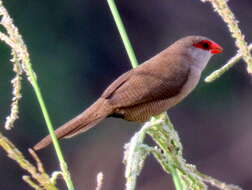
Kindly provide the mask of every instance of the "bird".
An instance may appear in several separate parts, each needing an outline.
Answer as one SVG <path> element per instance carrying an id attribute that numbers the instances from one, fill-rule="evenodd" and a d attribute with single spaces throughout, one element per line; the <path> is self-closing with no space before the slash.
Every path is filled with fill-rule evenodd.
<path id="1" fill-rule="evenodd" d="M 221 53 L 224 49 L 218 44 L 207 37 L 194 35 L 181 38 L 153 57 L 141 64 L 137 67 L 126 72 L 120 76 L 108 86 L 99 98 L 89 107 L 81 113 L 69 121 L 64 124 L 55 131 L 57 139 L 70 138 L 76 135 L 84 132 L 95 126 L 104 119 L 110 117 L 120 118 L 126 120 L 140 123 L 148 121 L 151 117 L 168 110 L 180 102 L 195 88 L 199 81 L 202 72 L 213 55 Z M 49 135 L 45 137 L 32 148 L 36 151 L 42 149 L 49 145 L 52 141 Z"/>

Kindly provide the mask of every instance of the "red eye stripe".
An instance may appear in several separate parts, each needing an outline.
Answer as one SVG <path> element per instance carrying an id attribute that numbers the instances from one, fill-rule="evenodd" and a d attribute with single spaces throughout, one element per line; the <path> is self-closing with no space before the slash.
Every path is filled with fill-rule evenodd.
<path id="1" fill-rule="evenodd" d="M 212 42 L 207 40 L 203 40 L 201 41 L 192 45 L 195 47 L 200 48 L 206 50 L 210 50 L 211 48 L 211 44 Z"/>
<path id="2" fill-rule="evenodd" d="M 209 51 L 209 49 L 212 54 L 217 54 L 222 52 L 223 50 L 223 48 L 219 45 L 218 44 L 208 40 L 203 40 L 197 43 L 193 44 L 194 47 Z"/>

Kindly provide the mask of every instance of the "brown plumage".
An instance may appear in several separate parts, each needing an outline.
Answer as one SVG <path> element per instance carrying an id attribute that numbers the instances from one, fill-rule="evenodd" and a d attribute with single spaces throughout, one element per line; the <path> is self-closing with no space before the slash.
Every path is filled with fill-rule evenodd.
<path id="1" fill-rule="evenodd" d="M 58 139 L 71 137 L 87 130 L 93 127 L 102 120 L 107 117 L 118 117 L 129 121 L 144 122 L 148 120 L 152 116 L 157 115 L 165 111 L 175 105 L 191 92 L 191 91 L 197 84 L 200 78 L 201 73 L 211 56 L 221 52 L 222 48 L 217 44 L 205 37 L 197 36 L 188 36 L 177 41 L 169 47 L 136 68 L 124 73 L 107 88 L 98 100 L 83 112 L 62 126 L 58 128 L 55 132 Z M 41 149 L 50 144 L 51 140 L 50 136 L 47 136 L 34 146 L 35 151 Z"/>

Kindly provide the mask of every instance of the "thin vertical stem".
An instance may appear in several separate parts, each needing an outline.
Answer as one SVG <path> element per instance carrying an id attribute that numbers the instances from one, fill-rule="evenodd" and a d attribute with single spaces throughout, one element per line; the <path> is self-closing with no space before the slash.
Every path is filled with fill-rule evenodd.
<path id="1" fill-rule="evenodd" d="M 127 33 L 121 18 L 115 3 L 114 0 L 107 0 L 109 6 L 111 11 L 117 27 L 119 31 L 120 35 L 126 50 L 132 66 L 134 68 L 138 66 L 138 62 L 131 44 L 128 37 Z M 183 185 L 178 177 L 176 169 L 174 168 L 171 174 L 172 174 L 172 178 L 174 182 L 175 186 L 177 190 L 183 190 Z M 136 183 L 136 176 L 134 176 L 133 179 L 129 180 L 130 182 L 130 187 L 127 187 L 127 189 L 135 189 Z M 144 128 L 143 126 L 142 130 Z M 143 157 L 142 159 L 144 159 Z"/>
<path id="2" fill-rule="evenodd" d="M 128 37 L 127 33 L 121 18 L 115 3 L 114 0 L 107 0 L 109 6 L 113 16 L 115 22 L 120 34 L 122 40 L 126 50 L 132 66 L 134 68 L 138 66 L 138 62 L 131 44 Z"/>
<path id="3" fill-rule="evenodd" d="M 51 136 L 55 151 L 56 151 L 56 154 L 60 163 L 61 170 L 62 170 L 65 181 L 68 188 L 68 190 L 74 190 L 74 186 L 72 182 L 68 168 L 66 163 L 56 136 L 47 110 L 43 99 L 42 94 L 40 89 L 36 78 L 33 71 L 30 63 L 27 63 L 28 67 L 27 66 L 32 85 L 39 103 L 40 107 L 46 123 L 50 136 Z"/>

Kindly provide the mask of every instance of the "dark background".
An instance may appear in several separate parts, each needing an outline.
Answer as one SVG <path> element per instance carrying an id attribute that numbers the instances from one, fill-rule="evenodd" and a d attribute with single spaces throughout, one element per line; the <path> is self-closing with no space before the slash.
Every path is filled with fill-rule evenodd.
<path id="1" fill-rule="evenodd" d="M 36 71 L 45 101 L 54 125 L 59 126 L 79 113 L 99 97 L 108 84 L 131 67 L 108 7 L 106 1 L 78 0 L 45 1 L 24 0 L 20 1 L 3 1 L 28 46 L 34 70 Z M 251 79 L 246 72 L 245 63 L 241 62 L 214 83 L 206 84 L 202 80 L 195 91 L 179 105 L 168 111 L 180 135 L 184 148 L 184 155 L 188 162 L 195 164 L 200 171 L 229 183 L 237 184 L 246 189 L 252 189 L 252 171 L 251 167 L 252 159 L 252 129 L 251 122 L 252 100 Z M 166 47 L 175 40 L 186 35 L 198 34 L 210 37 L 224 47 L 224 53 L 214 57 L 203 74 L 203 78 L 222 65 L 232 56 L 236 53 L 236 48 L 224 22 L 213 10 L 209 3 L 204 4 L 197 0 L 170 1 L 157 0 L 117 1 L 120 11 L 139 61 L 142 62 L 151 57 Z M 63 150 L 77 190 L 95 190 L 96 176 L 99 171 L 104 171 L 104 181 L 103 190 L 117 190 L 124 189 L 124 183 L 123 146 L 138 129 L 140 125 L 116 119 L 107 119 L 90 131 L 70 140 L 61 141 Z M 24 79 L 22 93 L 23 97 L 20 106 L 20 118 L 16 123 L 16 127 L 11 131 L 0 130 L 10 139 L 28 156 L 27 149 L 32 146 L 42 137 L 48 133 L 31 85 Z M 173 189 L 173 185 L 169 176 L 165 174 L 155 160 L 150 156 L 138 181 L 138 189 L 142 190 L 163 189 Z M 9 59 L 9 49 L 1 43 L 0 96 L 0 119 L 2 125 L 8 113 L 11 96 L 10 80 L 14 76 Z M 0 189 L 10 190 L 31 189 L 20 179 L 24 172 L 0 150 Z M 229 5 L 240 21 L 240 26 L 245 35 L 247 41 L 252 41 L 252 0 L 231 0 Z M 51 146 L 38 153 L 49 173 L 59 168 L 53 148 Z M 61 189 L 67 189 L 62 184 Z"/>

